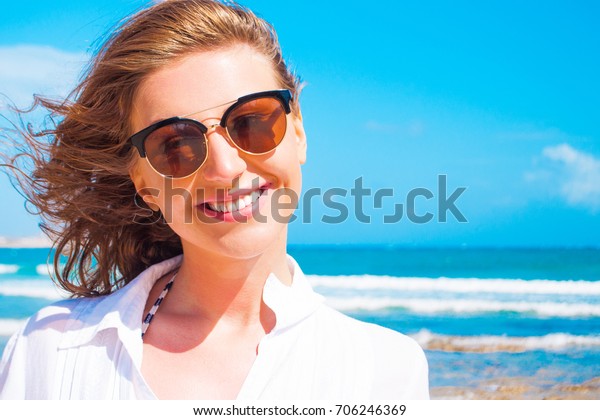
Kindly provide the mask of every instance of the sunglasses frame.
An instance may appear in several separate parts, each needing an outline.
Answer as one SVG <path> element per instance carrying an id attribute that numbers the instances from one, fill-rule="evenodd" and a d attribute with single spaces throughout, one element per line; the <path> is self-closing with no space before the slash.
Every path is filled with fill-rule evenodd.
<path id="1" fill-rule="evenodd" d="M 231 138 L 226 126 L 227 119 L 231 113 L 239 106 L 251 101 L 262 98 L 272 98 L 276 99 L 282 104 L 286 115 L 291 112 L 291 108 L 290 104 L 292 97 L 290 90 L 283 89 L 281 90 L 273 90 L 258 92 L 243 96 L 234 101 L 224 112 L 219 123 L 214 125 L 218 125 L 225 129 L 227 133 L 228 139 L 234 146 L 245 153 L 252 155 L 260 155 L 268 153 L 277 147 L 279 143 L 272 149 L 264 152 L 257 153 L 244 150 Z M 209 142 L 205 135 L 209 129 L 206 125 L 194 119 L 187 118 L 187 116 L 196 114 L 204 111 L 199 111 L 183 116 L 177 116 L 159 121 L 145 128 L 129 137 L 128 142 L 132 144 L 138 151 L 140 157 L 147 158 L 145 147 L 145 142 L 148 136 L 156 130 L 165 126 L 180 122 L 184 122 L 192 124 L 198 127 L 203 134 L 205 143 Z M 150 166 L 163 176 L 171 178 L 184 178 L 194 173 L 205 163 L 208 156 L 208 149 L 204 160 L 195 171 L 188 175 L 181 177 L 177 177 L 163 174 L 155 168 L 149 160 Z M 212 107 L 206 110 L 208 110 L 217 107 Z"/>

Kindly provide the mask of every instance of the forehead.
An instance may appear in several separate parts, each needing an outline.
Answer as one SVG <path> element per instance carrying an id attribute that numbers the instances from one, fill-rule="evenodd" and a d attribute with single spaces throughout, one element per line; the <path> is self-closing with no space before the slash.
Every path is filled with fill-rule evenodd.
<path id="1" fill-rule="evenodd" d="M 241 45 L 230 48 L 213 51 L 192 53 L 151 73 L 141 83 L 134 96 L 132 114 L 133 132 L 157 121 L 174 116 L 189 114 L 199 110 L 212 108 L 220 117 L 218 106 L 232 101 L 242 96 L 255 92 L 280 88 L 272 65 L 264 55 L 245 45 Z"/>

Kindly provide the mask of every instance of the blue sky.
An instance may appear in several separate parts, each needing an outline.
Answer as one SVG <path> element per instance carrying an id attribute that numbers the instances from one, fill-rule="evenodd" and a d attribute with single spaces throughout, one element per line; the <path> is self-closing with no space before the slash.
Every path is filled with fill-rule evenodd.
<path id="1" fill-rule="evenodd" d="M 600 246 L 600 77 L 600 26 L 600 7 L 597 2 L 516 2 L 422 2 L 380 1 L 367 8 L 364 2 L 303 1 L 291 8 L 290 3 L 258 1 L 242 2 L 275 25 L 286 56 L 307 84 L 302 97 L 303 114 L 309 143 L 308 160 L 304 168 L 305 190 L 340 188 L 347 190 L 347 197 L 337 196 L 332 199 L 349 207 L 349 218 L 341 224 L 321 223 L 322 216 L 337 216 L 339 212 L 313 200 L 308 224 L 304 206 L 290 229 L 290 243 L 373 243 L 424 246 Z M 145 1 L 31 1 L 4 5 L 0 23 L 0 91 L 23 106 L 35 91 L 58 96 L 67 92 L 99 37 L 122 17 L 146 3 Z M 0 236 L 37 235 L 37 219 L 25 214 L 21 197 L 12 191 L 5 175 L 0 178 L 4 206 L 0 207 Z M 417 197 L 414 208 L 416 215 L 433 214 L 432 221 L 418 225 L 405 216 L 397 223 L 383 223 L 384 217 L 393 213 L 395 204 L 407 205 L 407 194 L 418 188 L 430 189 L 434 198 Z M 438 218 L 438 175 L 446 175 L 448 196 L 457 188 L 467 188 L 454 202 L 468 222 L 461 223 L 449 212 L 445 223 Z M 372 196 L 362 198 L 363 213 L 372 218 L 368 224 L 354 218 L 355 198 L 349 195 L 359 177 L 364 188 L 392 190 L 392 196 L 383 199 L 381 208 L 374 208 Z"/>

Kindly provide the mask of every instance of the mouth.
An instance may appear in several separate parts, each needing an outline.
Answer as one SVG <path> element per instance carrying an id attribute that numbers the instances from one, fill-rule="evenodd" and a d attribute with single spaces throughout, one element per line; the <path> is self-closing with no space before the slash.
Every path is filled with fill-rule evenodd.
<path id="1" fill-rule="evenodd" d="M 259 189 L 248 194 L 239 196 L 235 199 L 231 201 L 225 202 L 209 202 L 203 203 L 206 207 L 218 213 L 232 213 L 238 211 L 240 211 L 246 207 L 250 206 L 256 202 L 260 196 L 262 196 L 266 191 L 266 189 Z"/>
<path id="2" fill-rule="evenodd" d="M 265 185 L 253 190 L 238 190 L 236 194 L 230 196 L 226 199 L 222 199 L 213 201 L 206 201 L 200 204 L 199 207 L 210 213 L 214 212 L 216 216 L 238 213 L 245 209 L 251 209 L 258 201 L 261 196 L 265 195 L 270 185 Z"/>

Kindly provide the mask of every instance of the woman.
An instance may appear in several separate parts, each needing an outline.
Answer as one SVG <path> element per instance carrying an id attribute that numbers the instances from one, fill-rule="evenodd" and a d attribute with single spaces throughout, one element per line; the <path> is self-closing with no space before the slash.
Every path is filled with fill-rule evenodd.
<path id="1" fill-rule="evenodd" d="M 131 17 L 102 47 L 70 103 L 40 102 L 62 121 L 52 130 L 27 137 L 35 167 L 30 183 L 21 179 L 30 199 L 45 217 L 44 229 L 55 241 L 57 270 L 61 252 L 68 259 L 58 276 L 59 284 L 76 297 L 40 310 L 8 343 L 0 369 L 0 394 L 3 398 L 276 399 L 341 398 L 427 398 L 427 364 L 422 351 L 414 341 L 391 330 L 353 320 L 323 305 L 321 297 L 313 292 L 295 261 L 286 254 L 287 221 L 301 189 L 301 166 L 306 158 L 306 140 L 298 100 L 300 84 L 284 63 L 276 36 L 271 26 L 242 7 L 208 0 L 174 0 L 160 3 Z M 43 136 L 50 136 L 50 145 L 43 149 Z"/>

